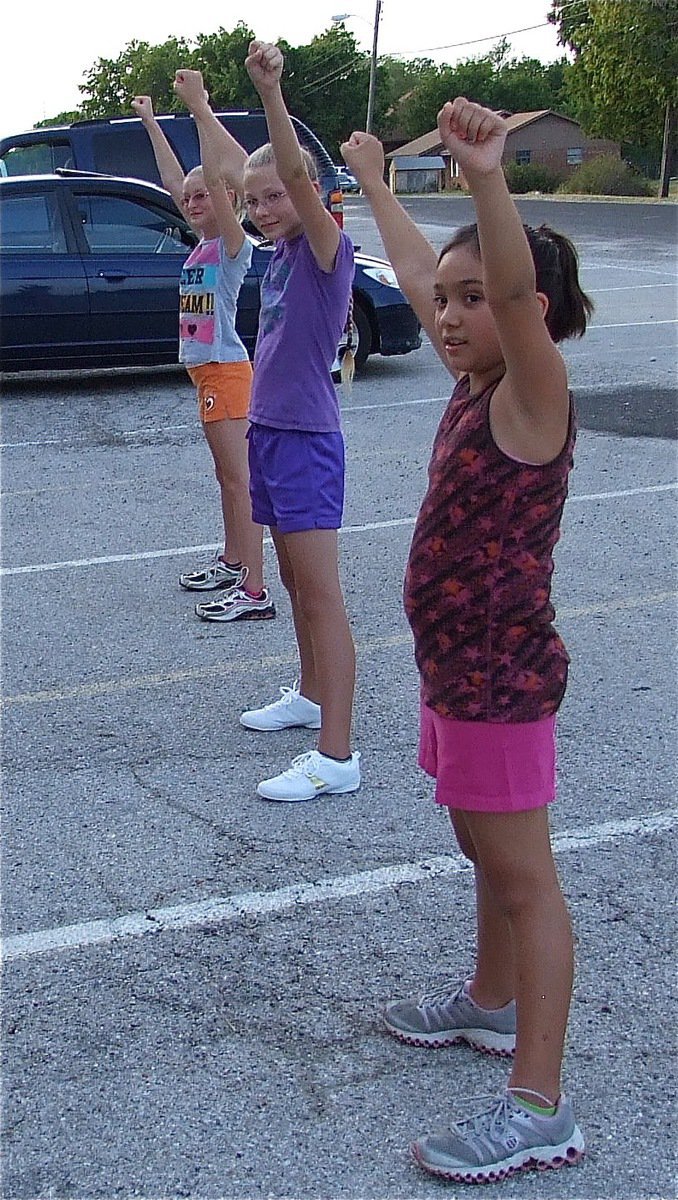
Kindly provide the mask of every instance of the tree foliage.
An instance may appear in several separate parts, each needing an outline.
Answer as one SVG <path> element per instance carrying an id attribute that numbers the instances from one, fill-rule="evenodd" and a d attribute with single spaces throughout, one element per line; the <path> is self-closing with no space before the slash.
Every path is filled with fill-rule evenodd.
<path id="1" fill-rule="evenodd" d="M 358 50 L 355 37 L 340 24 L 332 27 L 306 45 L 295 47 L 281 43 L 286 62 L 283 90 L 290 110 L 316 132 L 336 159 L 340 143 L 355 129 L 365 125 L 370 66 L 370 56 Z M 377 80 L 377 95 L 382 92 L 379 111 L 383 111 L 385 72 L 379 65 Z"/>
<path id="2" fill-rule="evenodd" d="M 192 46 L 183 39 L 171 38 L 157 45 L 135 40 L 126 45 L 116 59 L 100 58 L 93 64 L 80 88 L 83 98 L 81 109 L 72 118 L 129 115 L 132 98 L 139 94 L 151 95 L 157 113 L 181 111 L 183 107 L 174 94 L 172 84 L 178 66 L 196 67 L 202 71 L 212 106 L 217 110 L 259 108 L 261 103 L 244 67 L 249 42 L 256 36 L 242 21 L 230 32 L 221 27 L 215 33 L 199 35 Z M 369 55 L 358 50 L 355 38 L 342 24 L 334 25 L 306 45 L 295 47 L 281 42 L 287 63 L 283 85 L 290 111 L 311 126 L 336 155 L 339 144 L 355 129 L 364 124 L 370 65 Z M 380 63 L 377 86 L 381 113 L 387 106 L 385 88 L 388 72 Z"/>
<path id="3" fill-rule="evenodd" d="M 568 113 L 564 80 L 567 65 L 565 60 L 546 65 L 533 58 L 512 59 L 507 57 L 508 43 L 502 42 L 485 56 L 467 59 L 454 66 L 428 64 L 422 69 L 411 93 L 404 95 L 390 115 L 390 127 L 401 129 L 405 135 L 414 138 L 435 128 L 438 111 L 448 99 L 460 94 L 492 108 L 520 112 L 551 108 Z"/>
<path id="4" fill-rule="evenodd" d="M 402 60 L 381 56 L 377 68 L 374 126 L 380 137 L 402 140 L 415 137 L 434 129 L 439 109 L 447 99 L 461 93 L 488 106 L 516 111 L 552 108 L 567 112 L 566 60 L 546 65 L 532 58 L 510 58 L 510 44 L 502 38 L 486 56 L 468 59 L 453 66 L 436 64 L 427 59 Z M 182 111 L 172 89 L 175 70 L 182 65 L 201 69 L 215 110 L 259 108 L 261 103 L 243 67 L 249 42 L 256 34 L 241 21 L 233 29 L 201 34 L 192 42 L 172 37 L 157 45 L 137 40 L 130 41 L 116 58 L 99 58 L 87 73 L 80 88 L 83 98 L 78 114 L 64 114 L 73 118 L 129 115 L 132 98 L 138 94 L 151 94 L 157 113 Z M 359 49 L 354 35 L 341 23 L 335 23 L 304 46 L 281 44 L 287 63 L 282 87 L 290 110 L 317 133 L 334 157 L 340 144 L 355 129 L 365 126 L 371 55 Z"/>
<path id="5" fill-rule="evenodd" d="M 567 79 L 567 87 L 574 114 L 589 134 L 642 145 L 661 145 L 666 105 L 676 103 L 678 67 L 678 0 L 583 0 L 575 5 L 563 0 L 553 0 L 549 18 L 558 28 L 559 41 L 573 51 L 575 58 Z"/>
<path id="6" fill-rule="evenodd" d="M 188 45 L 183 39 L 171 38 L 155 47 L 144 41 L 133 40 L 126 45 L 116 59 L 99 58 L 87 74 L 80 90 L 84 97 L 80 115 L 87 118 L 129 115 L 132 97 L 139 94 L 151 94 L 157 112 L 175 111 L 179 107 L 171 86 L 177 66 L 187 65 L 191 55 Z"/>

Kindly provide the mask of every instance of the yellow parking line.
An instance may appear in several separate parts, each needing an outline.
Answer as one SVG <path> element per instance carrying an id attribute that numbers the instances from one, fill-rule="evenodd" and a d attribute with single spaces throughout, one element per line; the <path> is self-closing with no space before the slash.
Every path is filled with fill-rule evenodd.
<path id="1" fill-rule="evenodd" d="M 274 656 L 265 656 L 253 661 L 229 660 L 215 664 L 172 671 L 126 677 L 72 687 L 22 693 L 5 697 L 0 702 L 1 707 L 47 704 L 67 700 L 79 700 L 177 684 L 203 679 L 207 676 L 223 677 L 259 668 L 295 665 L 298 660 L 296 650 Z M 607 614 L 628 609 L 654 608 L 678 597 L 678 591 L 674 590 L 639 596 L 622 598 L 580 606 L 563 606 L 558 609 L 558 620 Z M 356 649 L 359 656 L 367 656 L 378 651 L 411 644 L 411 635 L 406 632 L 388 637 L 371 638 L 357 643 Z"/>

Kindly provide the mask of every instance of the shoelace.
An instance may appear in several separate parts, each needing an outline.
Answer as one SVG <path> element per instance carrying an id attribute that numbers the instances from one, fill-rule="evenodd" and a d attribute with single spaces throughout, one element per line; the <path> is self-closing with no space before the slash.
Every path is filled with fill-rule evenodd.
<path id="1" fill-rule="evenodd" d="M 491 1136 L 503 1137 L 507 1131 L 512 1113 L 511 1098 L 514 1093 L 526 1093 L 539 1099 L 551 1106 L 552 1102 L 542 1094 L 531 1089 L 521 1087 L 517 1088 L 508 1087 L 501 1096 L 484 1093 L 459 1099 L 459 1105 L 480 1103 L 485 1106 L 476 1113 L 464 1117 L 453 1123 L 453 1129 L 460 1136 L 466 1138 L 469 1134 L 476 1135 L 489 1132 Z"/>
<path id="2" fill-rule="evenodd" d="M 241 585 L 235 585 L 222 592 L 222 598 L 205 604 L 204 608 L 211 607 L 217 609 L 222 609 L 229 606 L 238 601 L 254 602 L 252 597 L 245 591 Z M 265 707 L 272 707 L 272 704 Z M 246 571 L 248 569 L 242 568 Z M 243 577 L 243 584 L 245 578 Z"/>
<path id="3" fill-rule="evenodd" d="M 317 751 L 308 751 L 294 758 L 290 767 L 282 773 L 286 777 L 292 778 L 309 775 L 317 763 Z"/>
<path id="4" fill-rule="evenodd" d="M 484 1105 L 479 1111 L 460 1118 L 452 1123 L 452 1131 L 460 1138 L 465 1140 L 487 1134 L 494 1138 L 502 1138 L 507 1132 L 509 1121 L 509 1101 L 508 1092 L 498 1097 L 492 1094 L 481 1094 L 460 1098 L 459 1105 L 480 1104 Z"/>
<path id="5" fill-rule="evenodd" d="M 422 995 L 419 1002 L 422 1005 L 438 1005 L 446 1001 L 454 1002 L 459 998 L 463 991 L 465 984 L 459 984 L 457 979 L 445 982 L 428 992 Z"/>
<path id="6" fill-rule="evenodd" d="M 230 606 L 235 602 L 241 600 L 250 601 L 253 599 L 239 586 L 230 588 L 225 592 L 222 600 L 213 602 L 218 606 Z"/>
<path id="7" fill-rule="evenodd" d="M 268 704 L 264 704 L 264 712 L 270 708 L 279 708 L 284 704 L 291 704 L 299 695 L 299 680 L 295 678 L 292 688 L 280 688 L 280 700 L 275 700 Z"/>
<path id="8" fill-rule="evenodd" d="M 277 700 L 264 706 L 264 711 L 291 704 L 298 696 L 298 690 L 296 682 L 292 687 L 282 687 L 279 689 L 281 694 L 280 699 Z"/>

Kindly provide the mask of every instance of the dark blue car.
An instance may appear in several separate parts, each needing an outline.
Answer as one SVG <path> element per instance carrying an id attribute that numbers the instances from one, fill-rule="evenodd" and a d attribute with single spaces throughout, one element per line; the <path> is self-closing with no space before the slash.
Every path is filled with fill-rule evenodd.
<path id="1" fill-rule="evenodd" d="M 166 192 L 151 183 L 68 171 L 51 175 L 0 178 L 0 371 L 72 369 L 159 365 L 178 361 L 178 283 L 182 264 L 196 239 Z M 357 254 L 354 284 L 354 321 L 357 333 L 356 366 L 362 366 L 369 354 L 391 355 L 409 353 L 421 344 L 418 320 L 399 289 L 392 269 L 386 262 Z M 258 328 L 260 284 L 273 247 L 255 239 L 252 264 L 240 294 L 236 325 L 249 353 L 253 353 Z"/>

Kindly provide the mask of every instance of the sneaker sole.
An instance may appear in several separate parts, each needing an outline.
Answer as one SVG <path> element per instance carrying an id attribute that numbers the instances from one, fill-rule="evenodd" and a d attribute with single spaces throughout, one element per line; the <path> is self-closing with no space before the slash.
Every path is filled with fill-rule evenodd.
<path id="1" fill-rule="evenodd" d="M 465 1030 L 449 1034 L 441 1032 L 428 1034 L 424 1033 L 416 1034 L 403 1031 L 389 1023 L 386 1017 L 382 1016 L 383 1025 L 391 1035 L 404 1044 L 423 1048 L 436 1049 L 464 1043 L 476 1050 L 491 1056 L 503 1058 L 512 1058 L 515 1053 L 515 1035 L 505 1035 L 484 1030 Z"/>
<path id="2" fill-rule="evenodd" d="M 361 785 L 360 781 L 347 787 L 331 789 L 326 789 L 316 792 L 313 796 L 295 797 L 283 797 L 267 795 L 260 790 L 261 784 L 257 789 L 257 795 L 261 798 L 271 802 L 282 803 L 300 803 L 311 802 L 326 796 L 347 794 L 358 791 Z"/>
<path id="3" fill-rule="evenodd" d="M 308 723 L 294 723 L 273 726 L 267 725 L 260 725 L 245 721 L 242 716 L 239 719 L 241 725 L 250 730 L 258 732 L 276 732 L 288 729 L 306 729 L 318 731 L 322 728 L 320 720 Z"/>
<path id="4" fill-rule="evenodd" d="M 196 615 L 203 621 L 214 623 L 228 623 L 236 621 L 247 621 L 268 620 L 276 618 L 276 612 L 275 608 L 258 611 L 246 611 L 233 615 L 210 615 L 202 613 L 196 607 Z"/>
<path id="5" fill-rule="evenodd" d="M 498 1182 L 510 1176 L 526 1170 L 534 1169 L 542 1171 L 577 1165 L 585 1155 L 584 1137 L 576 1125 L 571 1137 L 559 1145 L 554 1146 L 534 1147 L 512 1156 L 493 1166 L 471 1167 L 463 1169 L 455 1168 L 447 1169 L 439 1165 L 427 1163 L 417 1142 L 413 1143 L 409 1149 L 417 1165 L 428 1173 L 451 1182 L 478 1184 L 493 1182 Z"/>

